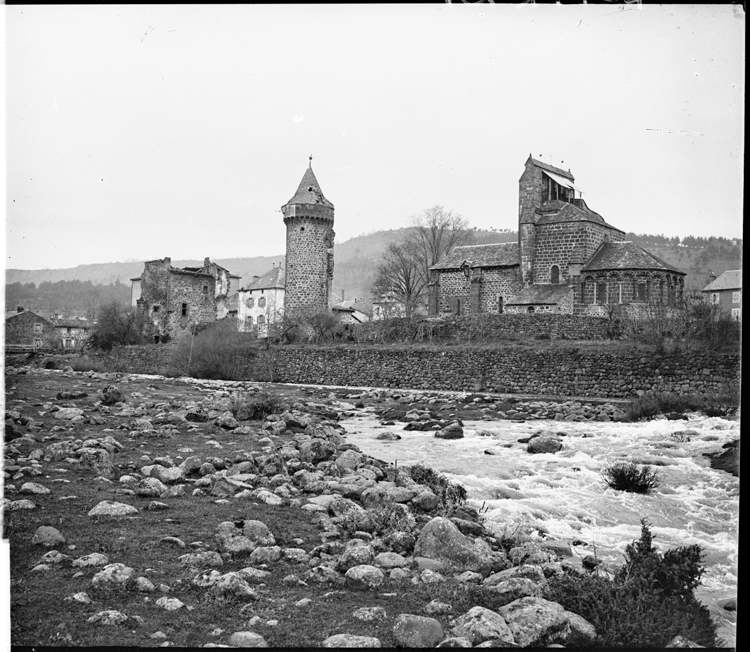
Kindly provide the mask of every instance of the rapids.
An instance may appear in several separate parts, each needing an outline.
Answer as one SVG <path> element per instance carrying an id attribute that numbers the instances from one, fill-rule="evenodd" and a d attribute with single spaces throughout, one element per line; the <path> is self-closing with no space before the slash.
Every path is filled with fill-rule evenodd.
<path id="1" fill-rule="evenodd" d="M 716 417 L 691 416 L 688 421 L 654 420 L 640 423 L 483 420 L 464 422 L 464 439 L 451 440 L 436 439 L 433 432 L 403 431 L 403 425 L 385 426 L 367 408 L 341 421 L 348 440 L 373 457 L 404 467 L 418 463 L 434 468 L 466 488 L 469 504 L 482 512 L 489 530 L 510 535 L 518 528 L 569 542 L 576 556 L 595 555 L 607 564 L 622 565 L 626 545 L 640 536 L 640 520 L 645 516 L 654 535 L 654 546 L 661 550 L 698 543 L 704 549 L 706 572 L 695 595 L 708 606 L 720 626 L 719 634 L 730 646 L 734 638 L 735 617 L 716 603 L 737 596 L 737 567 L 739 512 L 739 478 L 720 470 L 713 470 L 703 453 L 720 452 L 723 444 L 740 437 L 739 422 Z M 609 489 L 600 473 L 607 464 L 621 460 L 653 465 L 662 482 L 649 496 Z M 563 434 L 563 449 L 554 454 L 529 454 L 518 440 L 541 431 Z M 388 431 L 400 434 L 399 441 L 378 441 L 377 434 Z"/>

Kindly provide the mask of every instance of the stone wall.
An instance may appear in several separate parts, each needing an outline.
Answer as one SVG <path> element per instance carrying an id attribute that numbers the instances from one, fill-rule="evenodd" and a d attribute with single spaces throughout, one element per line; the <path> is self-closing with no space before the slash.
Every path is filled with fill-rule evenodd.
<path id="1" fill-rule="evenodd" d="M 500 296 L 506 301 L 522 288 L 518 276 L 518 267 L 480 268 L 474 269 L 472 281 L 469 281 L 461 270 L 440 271 L 437 289 L 438 293 L 438 302 L 437 306 L 439 313 L 455 312 L 455 298 L 460 299 L 460 314 L 491 313 L 498 313 Z M 477 295 L 472 297 L 470 287 L 474 289 L 478 287 Z"/>
<path id="2" fill-rule="evenodd" d="M 686 355 L 615 351 L 607 352 L 558 347 L 528 348 L 520 346 L 430 348 L 410 346 L 379 348 L 363 346 L 339 347 L 279 346 L 260 353 L 260 358 L 248 361 L 249 374 L 247 380 L 334 385 L 367 386 L 421 389 L 618 398 L 634 397 L 646 391 L 672 392 L 679 394 L 701 394 L 731 390 L 737 387 L 740 367 L 740 355 L 696 353 Z M 171 345 L 118 347 L 112 353 L 99 355 L 99 359 L 112 368 L 137 373 L 160 373 L 168 366 Z"/>
<path id="3" fill-rule="evenodd" d="M 694 354 L 689 356 L 588 352 L 562 348 L 535 350 L 524 350 L 520 348 L 459 348 L 444 350 L 403 347 L 384 349 L 362 348 L 282 347 L 269 351 L 270 359 L 256 365 L 259 380 L 267 380 L 266 371 L 270 362 L 276 381 L 332 385 L 368 386 L 421 389 L 621 398 L 634 397 L 646 391 L 674 392 L 680 394 L 700 394 L 723 391 L 736 384 L 739 371 L 739 357 L 735 355 Z"/>

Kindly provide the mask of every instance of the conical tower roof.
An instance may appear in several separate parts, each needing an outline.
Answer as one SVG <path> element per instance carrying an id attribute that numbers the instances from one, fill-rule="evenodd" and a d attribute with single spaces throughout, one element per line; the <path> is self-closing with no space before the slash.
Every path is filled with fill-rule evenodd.
<path id="1" fill-rule="evenodd" d="M 313 171 L 310 163 L 304 174 L 302 179 L 293 197 L 286 204 L 318 204 L 333 208 L 333 204 L 325 198 Z"/>

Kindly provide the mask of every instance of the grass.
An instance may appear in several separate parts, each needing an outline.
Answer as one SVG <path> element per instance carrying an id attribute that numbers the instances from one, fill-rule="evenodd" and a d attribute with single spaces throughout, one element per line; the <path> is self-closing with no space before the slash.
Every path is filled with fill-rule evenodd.
<path id="1" fill-rule="evenodd" d="M 702 395 L 687 395 L 664 392 L 648 392 L 636 399 L 628 406 L 625 417 L 627 421 L 636 421 L 670 413 L 683 413 L 687 411 L 702 411 L 709 416 L 729 416 L 739 408 L 739 392 L 727 389 L 721 392 Z"/>

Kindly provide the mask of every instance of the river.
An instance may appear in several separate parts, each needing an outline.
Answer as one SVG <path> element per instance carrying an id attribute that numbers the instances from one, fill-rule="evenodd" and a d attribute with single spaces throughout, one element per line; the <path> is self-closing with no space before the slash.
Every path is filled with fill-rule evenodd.
<path id="1" fill-rule="evenodd" d="M 640 535 L 640 520 L 645 516 L 654 535 L 654 545 L 661 550 L 698 543 L 705 551 L 706 572 L 695 596 L 708 606 L 720 626 L 719 636 L 733 646 L 736 615 L 719 607 L 716 602 L 737 596 L 737 567 L 739 511 L 739 478 L 720 470 L 713 470 L 703 453 L 720 452 L 722 444 L 740 437 L 739 422 L 716 417 L 690 416 L 688 421 L 655 420 L 637 423 L 484 420 L 464 422 L 464 438 L 455 440 L 436 439 L 433 432 L 404 431 L 402 425 L 384 426 L 370 408 L 342 420 L 349 442 L 356 444 L 364 453 L 400 466 L 419 463 L 434 468 L 466 488 L 470 505 L 482 511 L 489 530 L 510 534 L 519 527 L 525 532 L 542 532 L 572 544 L 574 554 L 584 556 L 595 552 L 599 559 L 617 565 L 623 563 L 625 546 Z M 613 490 L 604 483 L 601 472 L 606 465 L 619 460 L 651 464 L 658 473 L 662 484 L 648 496 Z M 564 433 L 562 450 L 553 454 L 529 454 L 518 440 L 540 431 Z M 401 441 L 380 441 L 375 436 L 385 431 L 398 432 Z"/>

